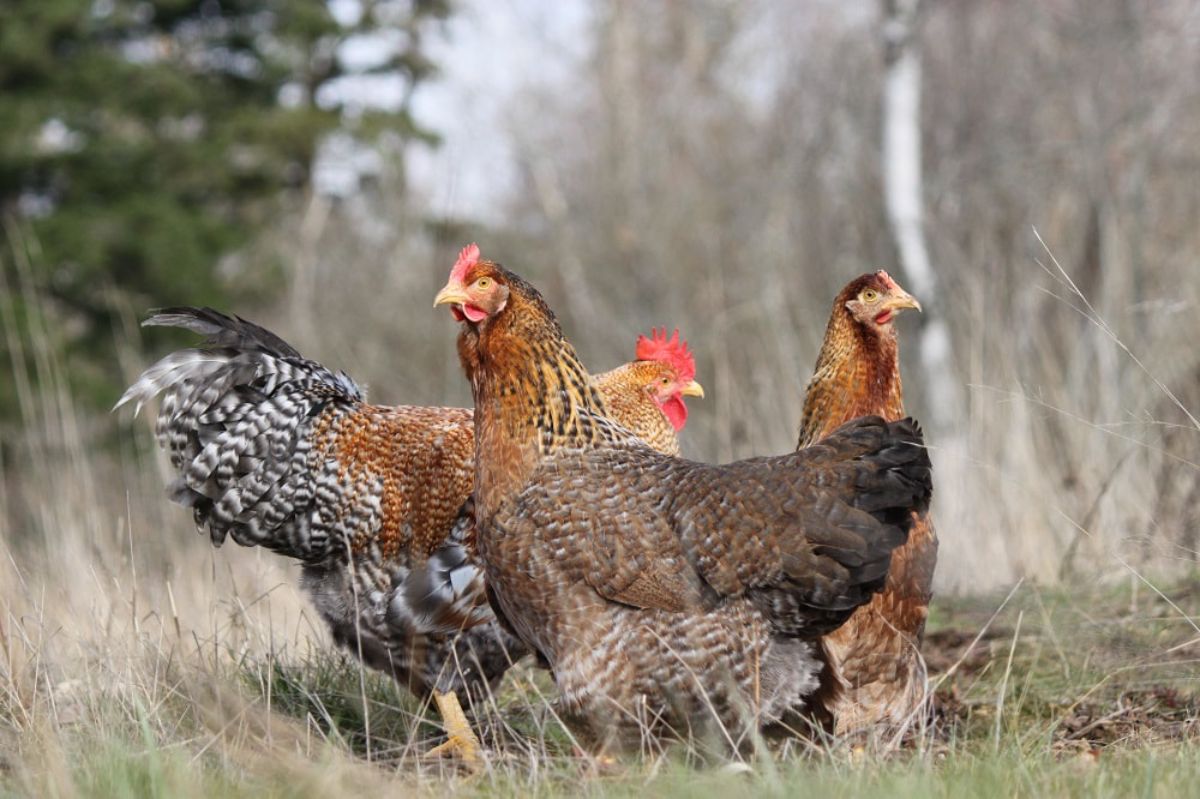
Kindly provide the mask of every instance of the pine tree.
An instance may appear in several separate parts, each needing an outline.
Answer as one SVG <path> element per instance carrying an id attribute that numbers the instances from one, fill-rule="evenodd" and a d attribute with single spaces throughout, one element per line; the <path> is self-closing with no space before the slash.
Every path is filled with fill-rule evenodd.
<path id="1" fill-rule="evenodd" d="M 420 49 L 420 25 L 449 14 L 447 2 L 362 0 L 351 24 L 337 22 L 324 0 L 7 0 L 0 9 L 0 262 L 0 311 L 7 316 L 9 335 L 0 341 L 0 359 L 24 369 L 12 351 L 30 351 L 10 335 L 34 311 L 49 315 L 50 349 L 65 359 L 76 393 L 101 403 L 113 399 L 120 376 L 114 367 L 113 332 L 121 310 L 174 301 L 226 304 L 231 278 L 220 273 L 221 258 L 242 248 L 279 212 L 281 200 L 307 187 L 320 139 L 343 122 L 341 108 L 318 100 L 321 88 L 344 73 L 336 49 L 348 37 L 387 29 L 396 32 L 396 52 L 371 69 L 398 74 L 410 89 L 433 70 Z M 403 109 L 357 117 L 356 126 L 362 136 L 392 130 L 406 138 L 425 135 Z M 0 380 L 0 420 L 12 418 L 16 405 L 12 380 Z"/>

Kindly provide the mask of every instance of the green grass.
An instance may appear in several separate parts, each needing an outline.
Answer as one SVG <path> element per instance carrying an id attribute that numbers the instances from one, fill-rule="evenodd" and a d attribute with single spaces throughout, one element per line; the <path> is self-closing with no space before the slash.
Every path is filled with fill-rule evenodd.
<path id="1" fill-rule="evenodd" d="M 515 796 L 601 795 L 618 797 L 715 795 L 725 797 L 812 795 L 831 797 L 875 795 L 896 797 L 1085 796 L 1150 796 L 1175 797 L 1191 795 L 1200 775 L 1200 752 L 1193 748 L 1165 752 L 1123 752 L 1091 763 L 1009 752 L 983 757 L 970 755 L 935 763 L 913 760 L 866 764 L 836 763 L 782 767 L 770 775 L 701 773 L 678 768 L 636 769 L 615 777 L 584 776 L 564 768 L 533 784 L 509 773 L 498 777 L 456 778 L 449 787 L 465 795 Z M 337 795 L 364 781 L 372 788 L 434 793 L 439 789 L 429 782 L 397 780 L 365 781 L 330 762 L 271 776 L 247 775 L 226 769 L 192 764 L 179 752 L 154 755 L 109 747 L 93 753 L 75 768 L 71 782 L 55 792 L 109 797 L 314 796 Z M 28 786 L 39 796 L 46 783 Z M 328 775 L 318 773 L 324 767 L 331 769 Z"/>
<path id="2" fill-rule="evenodd" d="M 143 628 L 141 643 L 123 652 L 92 650 L 79 663 L 75 681 L 56 682 L 50 664 L 13 658 L 19 636 L 4 637 L 8 679 L 0 715 L 0 794 L 25 796 L 317 796 L 362 794 L 541 796 L 746 796 L 810 794 L 825 796 L 1181 796 L 1200 784 L 1200 632 L 1194 627 L 1200 587 L 1194 579 L 1175 585 L 1166 600 L 1144 585 L 1047 591 L 1023 584 L 1007 596 L 938 601 L 931 614 L 927 650 L 937 701 L 932 723 L 895 752 L 866 741 L 843 741 L 817 747 L 785 742 L 740 770 L 688 767 L 678 756 L 600 763 L 578 753 L 543 701 L 553 693 L 544 674 L 517 668 L 480 722 L 490 753 L 488 769 L 474 776 L 420 755 L 437 740 L 436 715 L 378 674 L 361 672 L 349 659 L 322 648 L 258 658 L 183 636 L 174 643 Z"/>

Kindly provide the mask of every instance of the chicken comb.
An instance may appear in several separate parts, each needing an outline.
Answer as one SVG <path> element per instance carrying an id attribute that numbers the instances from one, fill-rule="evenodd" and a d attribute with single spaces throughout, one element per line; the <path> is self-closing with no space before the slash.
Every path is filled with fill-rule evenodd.
<path id="1" fill-rule="evenodd" d="M 880 269 L 875 274 L 882 282 L 885 288 L 890 291 L 899 289 L 898 285 L 888 273 L 887 271 Z"/>
<path id="2" fill-rule="evenodd" d="M 654 360 L 669 363 L 676 372 L 681 382 L 691 382 L 695 375 L 695 362 L 693 356 L 688 350 L 686 340 L 681 340 L 678 328 L 669 339 L 665 327 L 660 330 L 652 327 L 650 339 L 640 334 L 636 347 L 636 359 L 645 361 Z"/>
<path id="3" fill-rule="evenodd" d="M 476 243 L 472 243 L 462 248 L 450 274 L 450 281 L 464 282 L 468 271 L 474 265 L 480 261 L 480 249 Z"/>

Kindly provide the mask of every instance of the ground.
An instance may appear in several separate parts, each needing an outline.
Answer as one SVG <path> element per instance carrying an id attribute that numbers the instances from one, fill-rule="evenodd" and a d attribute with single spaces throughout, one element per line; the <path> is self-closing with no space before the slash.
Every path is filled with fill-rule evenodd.
<path id="1" fill-rule="evenodd" d="M 1200 581 L 1191 579 L 1161 590 L 1133 575 L 1123 586 L 1043 589 L 1026 582 L 1005 595 L 938 600 L 932 611 L 926 650 L 936 701 L 929 725 L 894 752 L 860 740 L 821 746 L 773 743 L 743 766 L 694 768 L 675 756 L 603 764 L 581 754 L 552 716 L 549 684 L 542 674 L 523 668 L 508 677 L 480 727 L 490 754 L 487 769 L 473 776 L 447 762 L 427 762 L 420 755 L 438 740 L 437 716 L 388 683 L 324 647 L 251 654 L 221 640 L 190 637 L 143 609 L 135 647 L 86 653 L 98 661 L 65 681 L 41 666 L 30 620 L 7 613 L 0 626 L 0 795 L 163 796 L 328 796 L 362 792 L 419 795 L 689 795 L 717 793 L 730 797 L 807 791 L 826 796 L 1146 795 L 1180 797 L 1200 783 L 1200 627 Z"/>

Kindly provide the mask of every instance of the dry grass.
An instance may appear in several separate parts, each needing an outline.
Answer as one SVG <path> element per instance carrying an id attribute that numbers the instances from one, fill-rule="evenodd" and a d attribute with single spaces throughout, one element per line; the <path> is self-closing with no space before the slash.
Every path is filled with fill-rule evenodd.
<path id="1" fill-rule="evenodd" d="M 751 762 L 747 774 L 684 767 L 674 756 L 604 766 L 578 755 L 548 708 L 545 676 L 521 667 L 507 677 L 494 706 L 483 714 L 482 733 L 490 751 L 487 769 L 475 777 L 421 757 L 438 734 L 414 699 L 332 650 L 293 586 L 288 566 L 256 552 L 230 547 L 214 553 L 182 513 L 163 509 L 156 491 L 139 492 L 136 462 L 125 471 L 100 457 L 93 464 L 96 493 L 85 495 L 72 486 L 17 486 L 21 502 L 37 519 L 4 551 L 0 596 L 0 792 L 44 796 L 325 795 L 352 791 L 426 794 L 602 795 L 788 792 L 801 786 L 839 796 L 877 790 L 906 795 L 1070 794 L 1080 791 L 1174 795 L 1200 776 L 1199 630 L 1200 592 L 1192 580 L 1160 594 L 1133 581 L 1121 587 L 1044 590 L 1024 583 L 1008 595 L 941 601 L 934 608 L 927 648 L 936 698 L 934 721 L 892 755 L 848 741 L 814 748 L 789 744 Z M 133 488 L 121 497 L 122 474 Z"/>
<path id="2" fill-rule="evenodd" d="M 349 791 L 523 795 L 752 794 L 816 790 L 836 796 L 878 791 L 906 795 L 1181 793 L 1200 776 L 1197 741 L 1200 592 L 1194 578 L 1147 581 L 1117 550 L 1091 549 L 1085 567 L 1095 574 L 1123 574 L 1123 580 L 1069 582 L 1052 590 L 1021 582 L 1007 594 L 941 600 L 933 609 L 928 651 L 936 698 L 934 718 L 897 752 L 855 741 L 777 745 L 737 772 L 686 767 L 676 753 L 606 765 L 580 755 L 554 717 L 547 677 L 524 666 L 515 669 L 478 721 L 490 755 L 485 772 L 472 776 L 421 755 L 437 741 L 436 714 L 336 651 L 295 587 L 295 567 L 261 551 L 212 547 L 194 532 L 188 515 L 162 499 L 163 467 L 140 423 L 107 447 L 92 446 L 103 425 L 77 415 L 50 358 L 25 436 L 7 446 L 0 509 L 0 791 L 19 795 L 174 796 L 245 795 L 319 796 Z M 991 462 L 995 474 L 1045 495 L 1030 467 Z M 1089 423 L 1090 447 L 1104 447 L 1115 434 Z M 1026 511 L 1063 515 L 1057 496 L 1050 507 Z M 1090 537 L 1092 518 L 1071 527 Z"/>
<path id="3" fill-rule="evenodd" d="M 336 652 L 295 586 L 296 568 L 260 551 L 210 546 L 161 495 L 165 474 L 142 425 L 77 413 L 45 333 L 70 319 L 37 304 L 17 370 L 26 419 L 0 442 L 0 794 L 130 796 L 409 794 L 596 795 L 817 793 L 830 796 L 1189 795 L 1200 780 L 1196 741 L 1200 523 L 1200 353 L 1196 149 L 1195 4 L 1020 0 L 1018 10 L 993 4 L 932 4 L 926 40 L 929 235 L 946 293 L 935 301 L 953 331 L 959 382 L 970 389 L 962 427 L 932 431 L 942 554 L 927 651 L 937 697 L 934 721 L 896 754 L 844 741 L 811 749 L 792 744 L 736 774 L 684 767 L 675 756 L 603 766 L 577 754 L 552 715 L 546 676 L 518 667 L 481 719 L 492 757 L 474 778 L 420 758 L 438 732 L 414 700 Z M 816 4 L 700 4 L 720 18 L 614 2 L 598 18 L 594 56 L 563 91 L 546 85 L 513 104 L 512 142 L 526 177 L 497 231 L 448 223 L 433 237 L 420 225 L 421 209 L 384 186 L 348 205 L 315 200 L 261 244 L 290 265 L 277 305 L 250 313 L 312 356 L 369 384 L 378 402 L 469 404 L 447 318 L 428 309 L 455 249 L 470 239 L 541 287 L 588 364 L 603 369 L 627 359 L 636 334 L 653 325 L 679 325 L 692 344 L 709 398 L 692 406 L 684 454 L 710 461 L 788 450 L 832 295 L 854 274 L 894 263 L 879 202 L 875 94 L 876 30 Z M 761 61 L 759 19 L 773 47 L 781 29 L 796 35 L 769 94 L 752 101 L 733 76 Z M 911 317 L 899 323 L 910 410 L 924 416 Z M 129 379 L 150 359 L 136 348 L 136 307 L 122 336 Z M 14 323 L 0 295 L 5 336 Z M 147 306 L 189 301 L 155 296 Z"/>

